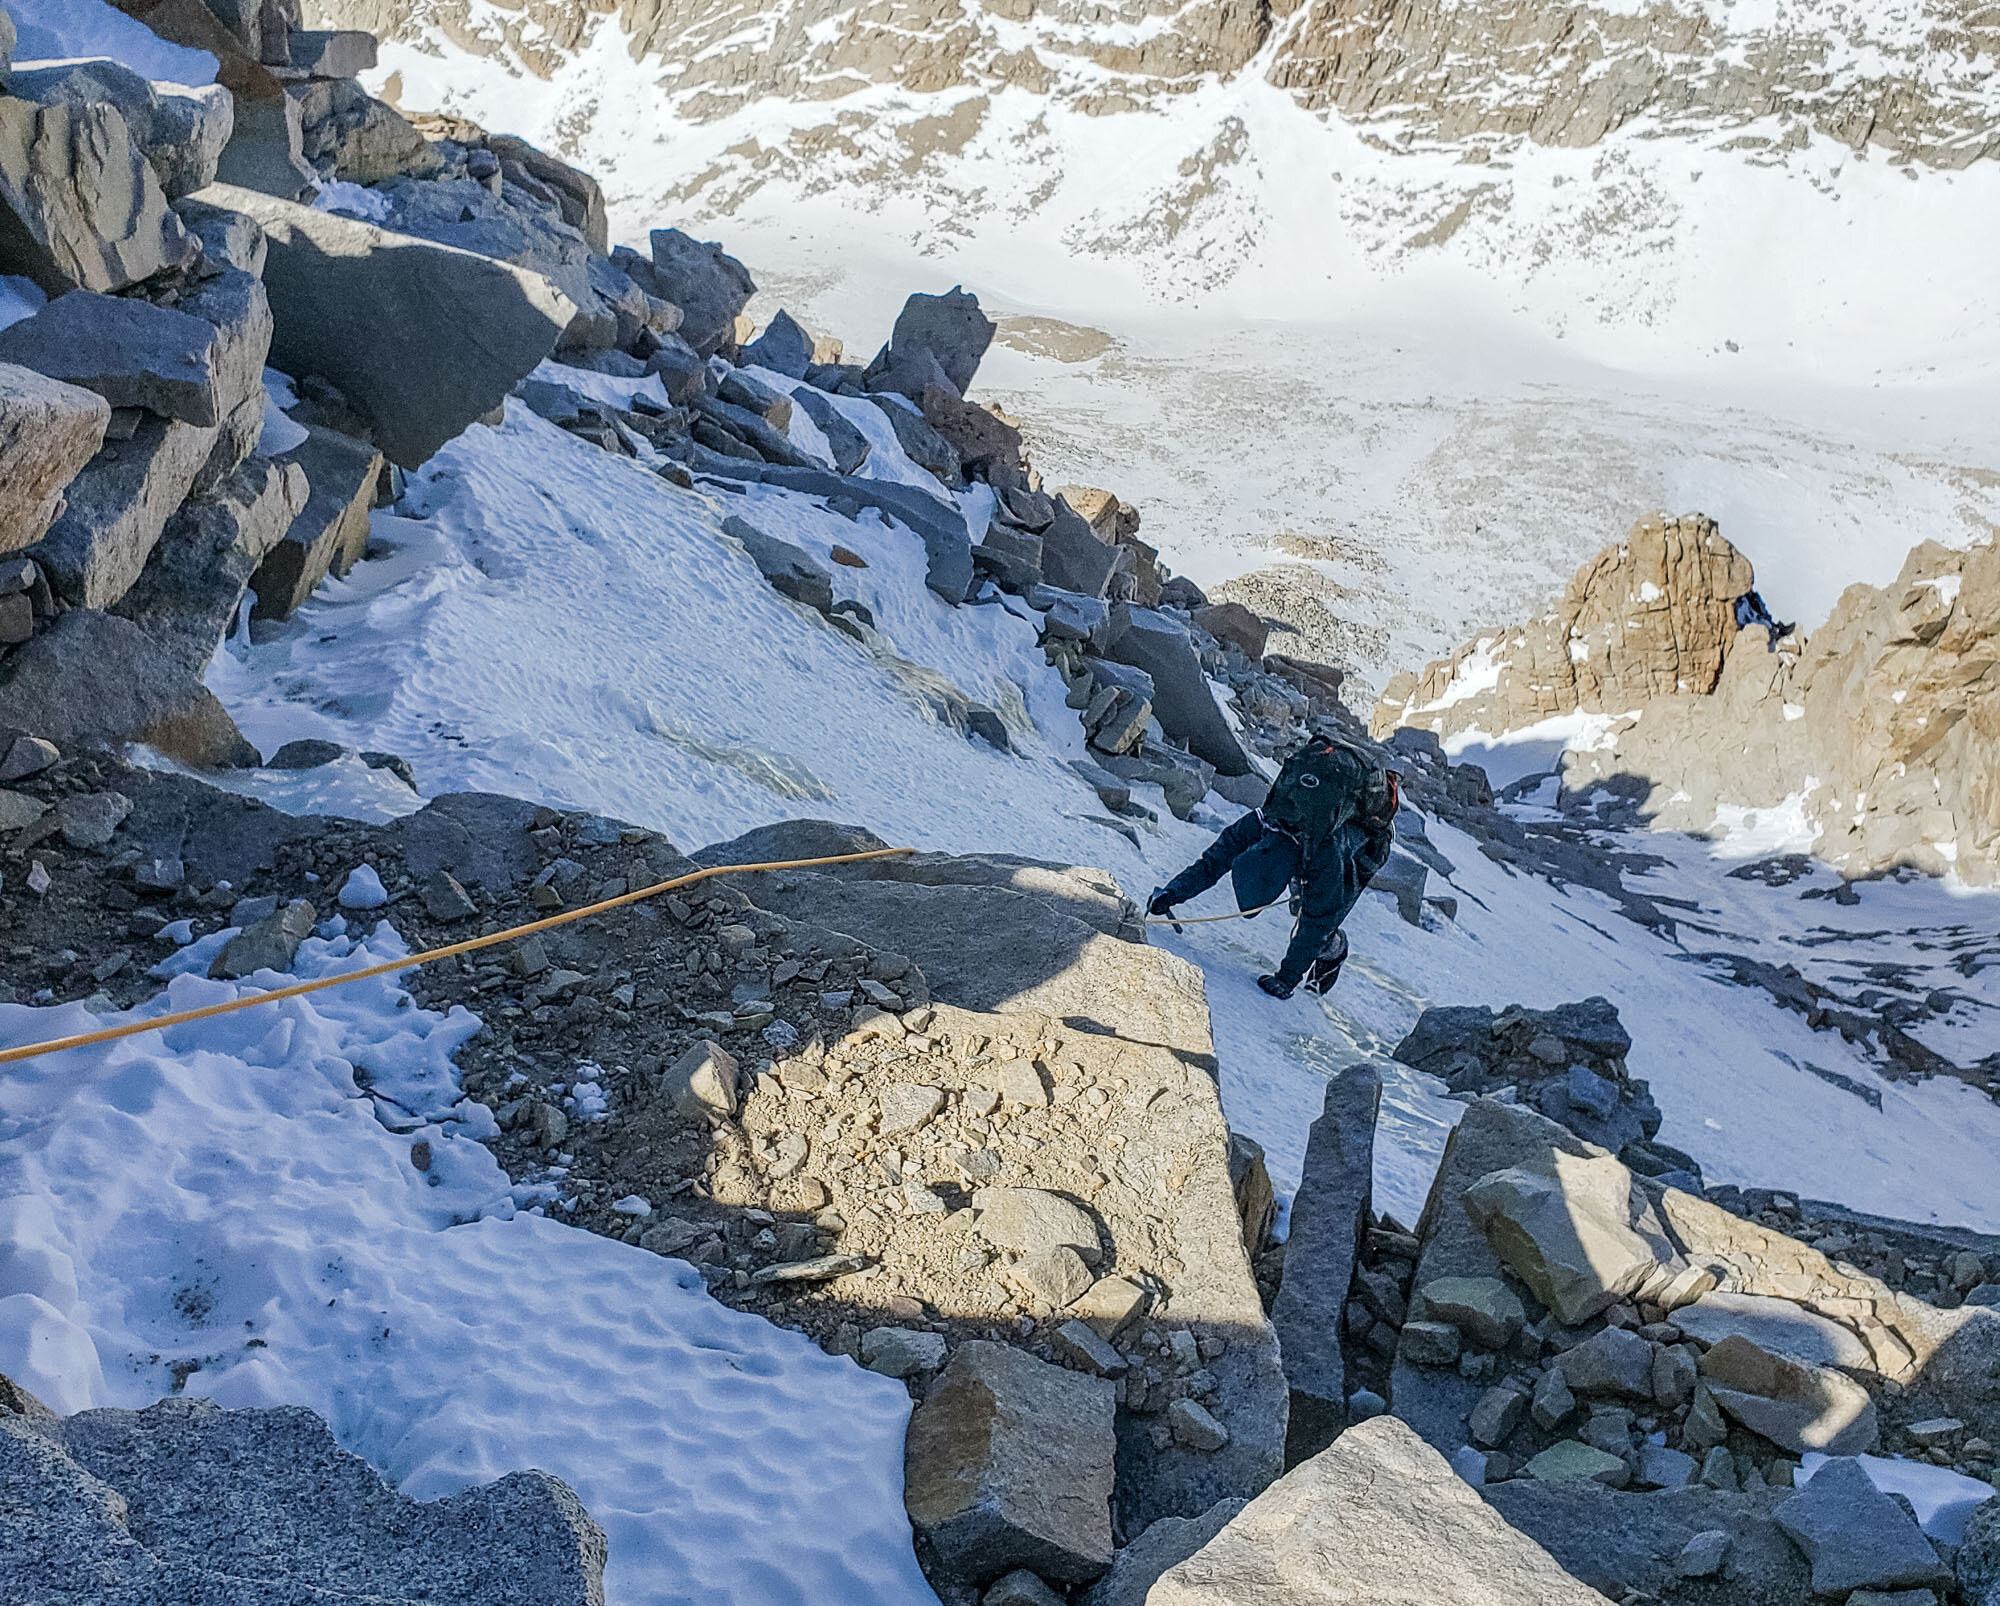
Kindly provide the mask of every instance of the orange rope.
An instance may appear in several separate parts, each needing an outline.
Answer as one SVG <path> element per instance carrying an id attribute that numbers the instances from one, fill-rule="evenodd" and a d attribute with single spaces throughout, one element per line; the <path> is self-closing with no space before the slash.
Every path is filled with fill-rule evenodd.
<path id="1" fill-rule="evenodd" d="M 915 848 L 899 847 L 789 861 L 707 868 L 644 888 L 533 922 L 369 967 L 168 1015 L 0 1051 L 0 1065 L 75 1048 L 89 1046 L 233 1012 L 407 969 L 548 930 L 596 914 L 648 899 L 665 892 L 723 874 L 768 872 L 871 860 L 915 853 Z"/>

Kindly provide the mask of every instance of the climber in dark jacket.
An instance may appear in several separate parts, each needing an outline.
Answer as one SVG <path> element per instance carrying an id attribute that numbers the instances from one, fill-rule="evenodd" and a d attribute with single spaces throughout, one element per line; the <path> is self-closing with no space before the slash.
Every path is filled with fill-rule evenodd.
<path id="1" fill-rule="evenodd" d="M 1792 624 L 1782 624 L 1776 621 L 1758 592 L 1753 589 L 1737 599 L 1734 605 L 1735 626 L 1739 631 L 1754 624 L 1764 626 L 1767 631 L 1767 651 L 1775 652 L 1780 639 L 1790 634 L 1796 626 Z"/>
<path id="2" fill-rule="evenodd" d="M 1150 914 L 1164 917 L 1229 874 L 1239 909 L 1255 910 L 1277 902 L 1293 886 L 1297 924 L 1278 972 L 1258 977 L 1260 987 L 1277 998 L 1288 998 L 1302 982 L 1321 993 L 1332 986 L 1348 950 L 1341 923 L 1391 852 L 1397 798 L 1394 777 L 1360 749 L 1344 742 L 1319 740 L 1288 759 L 1263 809 L 1252 810 L 1225 829 L 1197 860 L 1155 893 L 1148 907 Z"/>

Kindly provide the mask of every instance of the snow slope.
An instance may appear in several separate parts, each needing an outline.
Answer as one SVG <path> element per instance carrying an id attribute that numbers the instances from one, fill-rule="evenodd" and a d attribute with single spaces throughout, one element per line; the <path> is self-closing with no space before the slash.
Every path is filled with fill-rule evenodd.
<path id="1" fill-rule="evenodd" d="M 619 1606 L 935 1603 L 914 1562 L 900 1496 L 907 1392 L 792 1333 L 712 1301 L 694 1268 L 516 1209 L 519 1196 L 477 1136 L 493 1130 L 490 1111 L 459 1099 L 450 1054 L 479 1028 L 475 1017 L 418 1010 L 389 977 L 285 1003 L 8 1067 L 0 1092 L 0 1368 L 60 1410 L 145 1405 L 180 1386 L 229 1406 L 304 1404 L 323 1414 L 340 1440 L 417 1499 L 434 1498 L 521 1467 L 541 1467 L 568 1480 L 610 1539 L 607 1597 Z M 364 939 L 309 939 L 295 968 L 304 977 L 357 968 L 408 952 L 386 924 Z M 101 1022 L 74 1004 L 53 1010 L 0 1006 L 0 1045 L 86 1030 Z M 182 974 L 146 1012 L 191 1008 L 253 988 Z M 429 1171 L 414 1168 L 409 1146 L 421 1138 L 433 1148 Z M 355 1085 L 365 1066 L 375 1098 Z"/>
<path id="2" fill-rule="evenodd" d="M 981 373 L 980 392 L 1025 420 L 1036 459 L 1053 483 L 1105 484 L 1144 511 L 1146 538 L 1204 587 L 1270 563 L 1304 563 L 1327 598 L 1329 649 L 1371 686 L 1495 623 L 1532 613 L 1588 555 L 1654 509 L 1708 512 L 1752 559 L 1775 607 L 1812 627 L 1847 583 L 1887 581 L 1918 539 L 1964 544 L 2000 529 L 2000 280 L 2000 163 L 1922 170 L 1821 138 L 1741 149 L 1742 130 L 1631 126 L 1581 151 L 1516 142 L 1475 152 L 1307 112 L 1254 68 L 1229 81 L 1201 77 L 1146 106 L 1094 116 L 1064 93 L 851 87 L 834 101 L 755 99 L 723 116 L 671 97 L 654 62 L 634 62 L 614 18 L 599 18 L 553 53 L 544 79 L 438 39 L 387 47 L 377 81 L 408 106 L 447 108 L 543 142 L 603 178 L 617 239 L 669 222 L 722 237 L 766 285 L 760 316 L 784 303 L 868 356 L 908 290 L 966 283 L 995 313 L 1038 321 L 1004 333 Z M 515 20 L 474 4 L 475 29 L 497 39 Z"/>
<path id="3" fill-rule="evenodd" d="M 785 816 L 840 818 L 926 849 L 1001 850 L 1104 867 L 1140 896 L 1201 850 L 1209 831 L 1168 817 L 1129 843 L 1061 761 L 1080 753 L 1078 726 L 1026 623 L 996 604 L 954 610 L 922 588 L 922 548 L 906 531 L 848 522 L 788 493 L 686 493 L 566 435 L 510 403 L 504 430 L 471 429 L 415 477 L 406 515 L 377 514 L 375 538 L 387 548 L 259 643 L 218 656 L 209 681 L 263 751 L 305 734 L 406 755 L 427 792 L 486 788 L 591 808 L 658 829 L 687 849 Z M 1893 961 L 1911 966 L 1918 993 L 1946 985 L 1974 998 L 1936 1047 L 1966 1062 L 2000 1048 L 2000 963 L 1961 976 L 1943 932 L 1991 930 L 2000 902 L 1927 882 L 1868 884 L 1854 910 L 1797 896 L 1831 876 L 1776 889 L 1730 877 L 1726 849 L 1670 837 L 1640 844 L 1671 859 L 1634 889 L 1691 901 L 1677 945 L 1625 921 L 1601 895 L 1510 875 L 1443 827 L 1438 844 L 1457 867 L 1458 921 L 1418 931 L 1372 896 L 1350 921 L 1357 955 L 1333 1000 L 1275 1004 L 1253 987 L 1289 934 L 1273 917 L 1159 935 L 1207 972 L 1230 1119 L 1269 1146 L 1280 1190 L 1291 1191 L 1326 1074 L 1363 1054 L 1386 1054 L 1429 1002 L 1551 1005 L 1598 991 L 1618 1002 L 1634 1038 L 1633 1072 L 1650 1078 L 1668 1120 L 1662 1137 L 1696 1155 L 1715 1181 L 1759 1182 L 1905 1217 L 2000 1228 L 2000 1108 L 1958 1083 L 1884 1084 L 1859 1052 L 1685 957 L 1730 946 L 1780 964 Z M 770 591 L 718 523 L 731 510 L 822 557 L 838 539 L 871 564 L 831 573 L 876 612 L 889 645 L 870 652 Z M 1417 1077 L 1396 1072 L 1378 1175 L 1385 1206 L 1411 1220 L 1456 1107 Z M 944 725 L 922 690 L 935 675 L 1014 715 L 1019 758 L 1002 755 Z M 1881 1111 L 1802 1067 L 1808 1062 L 1882 1089 Z M 284 773 L 238 783 L 297 802 L 298 777 Z M 884 472 L 907 461 L 878 441 Z"/>

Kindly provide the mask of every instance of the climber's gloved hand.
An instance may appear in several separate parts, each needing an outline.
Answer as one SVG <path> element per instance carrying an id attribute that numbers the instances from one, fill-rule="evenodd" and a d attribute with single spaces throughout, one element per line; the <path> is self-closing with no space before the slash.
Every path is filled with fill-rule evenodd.
<path id="1" fill-rule="evenodd" d="M 1171 918 L 1176 904 L 1164 887 L 1155 890 L 1147 906 L 1148 916 Z M 1172 928 L 1178 933 L 1183 933 L 1184 929 L 1177 921 Z"/>
<path id="2" fill-rule="evenodd" d="M 1265 974 L 1257 977 L 1257 986 L 1271 996 L 1281 1000 L 1290 998 L 1294 991 L 1294 984 L 1287 982 L 1276 974 Z"/>

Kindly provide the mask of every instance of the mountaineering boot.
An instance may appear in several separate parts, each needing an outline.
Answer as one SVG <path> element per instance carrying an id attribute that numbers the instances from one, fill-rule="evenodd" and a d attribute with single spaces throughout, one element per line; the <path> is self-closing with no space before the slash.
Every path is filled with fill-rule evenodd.
<path id="1" fill-rule="evenodd" d="M 1293 984 L 1288 983 L 1275 974 L 1265 974 L 1257 977 L 1257 985 L 1265 992 L 1275 998 L 1282 1000 L 1290 998 L 1295 990 Z"/>
<path id="2" fill-rule="evenodd" d="M 1337 930 L 1323 952 L 1309 967 L 1303 983 L 1312 992 L 1323 995 L 1335 985 L 1341 968 L 1350 949 L 1344 932 Z"/>

